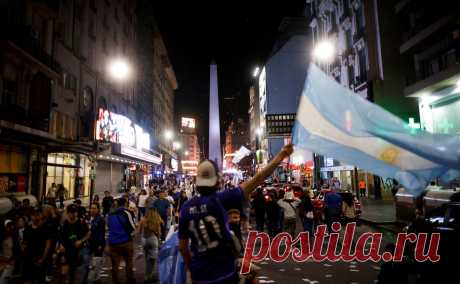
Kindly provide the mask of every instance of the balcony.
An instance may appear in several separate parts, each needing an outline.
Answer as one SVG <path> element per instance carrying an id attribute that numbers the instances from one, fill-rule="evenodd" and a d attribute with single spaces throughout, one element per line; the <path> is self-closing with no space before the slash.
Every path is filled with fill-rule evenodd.
<path id="1" fill-rule="evenodd" d="M 38 61 L 55 72 L 59 72 L 60 68 L 59 64 L 41 47 L 40 40 L 34 31 L 30 27 L 26 26 L 22 26 L 20 27 L 14 27 L 8 30 L 6 34 L 6 39 Z"/>

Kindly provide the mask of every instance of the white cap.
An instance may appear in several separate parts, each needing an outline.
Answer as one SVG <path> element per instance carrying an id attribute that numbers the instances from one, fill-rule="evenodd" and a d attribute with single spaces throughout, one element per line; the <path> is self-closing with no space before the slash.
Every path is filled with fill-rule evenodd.
<path id="1" fill-rule="evenodd" d="M 215 186 L 217 182 L 219 177 L 214 166 L 209 160 L 206 160 L 199 164 L 199 165 L 197 169 L 196 184 L 196 186 L 210 187 L 214 187 Z"/>

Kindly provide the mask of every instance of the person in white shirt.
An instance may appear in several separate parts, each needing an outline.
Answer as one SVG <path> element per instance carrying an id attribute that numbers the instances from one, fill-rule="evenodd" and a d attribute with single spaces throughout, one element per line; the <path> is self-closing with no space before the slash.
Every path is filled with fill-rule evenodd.
<path id="1" fill-rule="evenodd" d="M 138 197 L 138 217 L 139 221 L 145 214 L 146 210 L 146 201 L 149 196 L 147 193 L 147 191 L 143 189 L 140 193 Z"/>
<path id="2" fill-rule="evenodd" d="M 300 204 L 300 200 L 294 196 L 293 191 L 289 191 L 285 193 L 284 198 L 279 200 L 277 203 L 284 211 L 284 223 L 283 227 L 284 227 L 283 231 L 289 233 L 293 238 L 297 237 L 295 235 L 297 219 L 297 212 L 296 210 L 299 204 Z"/>

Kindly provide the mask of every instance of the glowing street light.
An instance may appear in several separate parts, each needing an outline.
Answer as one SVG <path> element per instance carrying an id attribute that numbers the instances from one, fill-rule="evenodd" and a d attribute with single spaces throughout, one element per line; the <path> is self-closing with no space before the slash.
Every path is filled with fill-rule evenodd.
<path id="1" fill-rule="evenodd" d="M 259 67 L 256 67 L 253 73 L 253 77 L 257 77 L 259 73 L 260 70 Z"/>
<path id="2" fill-rule="evenodd" d="M 172 131 L 170 130 L 166 130 L 164 134 L 165 139 L 168 141 L 172 139 L 174 135 Z"/>
<path id="3" fill-rule="evenodd" d="M 330 62 L 333 60 L 335 53 L 335 49 L 332 42 L 328 40 L 323 40 L 318 43 L 313 50 L 313 57 L 318 60 L 322 62 Z"/>
<path id="4" fill-rule="evenodd" d="M 173 149 L 180 149 L 182 146 L 180 142 L 175 142 L 177 141 L 173 142 L 172 147 L 173 145 Z"/>
<path id="5" fill-rule="evenodd" d="M 111 77 L 119 81 L 123 81 L 129 78 L 130 72 L 131 74 L 131 69 L 128 62 L 122 58 L 118 58 L 110 62 L 109 66 L 109 70 L 108 70 Z"/>
<path id="6" fill-rule="evenodd" d="M 189 151 L 185 151 L 184 154 L 186 156 L 190 155 L 189 154 Z"/>
<path id="7" fill-rule="evenodd" d="M 262 128 L 258 128 L 256 131 L 256 133 L 259 137 L 262 136 L 263 132 Z"/>

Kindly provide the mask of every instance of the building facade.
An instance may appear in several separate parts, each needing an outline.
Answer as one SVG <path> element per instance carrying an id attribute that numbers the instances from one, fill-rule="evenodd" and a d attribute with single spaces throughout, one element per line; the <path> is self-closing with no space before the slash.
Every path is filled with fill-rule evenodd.
<path id="1" fill-rule="evenodd" d="M 460 4 L 455 1 L 447 1 L 441 5 L 433 5 L 428 1 L 394 1 L 393 11 L 401 30 L 399 42 L 399 53 L 405 63 L 405 85 L 404 94 L 409 98 L 418 101 L 421 127 L 426 131 L 434 133 L 459 135 L 460 131 L 460 118 L 459 114 L 460 106 Z"/>
<path id="2" fill-rule="evenodd" d="M 237 151 L 242 147 L 249 149 L 250 148 L 249 133 L 248 123 L 241 118 L 230 123 L 225 133 L 224 156 L 224 169 L 240 169 L 251 170 L 251 159 L 247 159 L 243 160 L 238 163 L 234 163 L 233 160 Z"/>
<path id="3" fill-rule="evenodd" d="M 0 91 L 1 95 L 0 134 L 1 145 L 0 158 L 1 162 L 0 179 L 4 189 L 10 193 L 22 192 L 32 194 L 39 198 L 45 196 L 52 183 L 66 187 L 68 198 L 81 198 L 107 190 L 114 192 L 124 190 L 130 186 L 145 186 L 152 165 L 161 164 L 161 155 L 153 150 L 150 135 L 154 119 L 139 114 L 139 105 L 151 104 L 148 93 L 140 92 L 138 71 L 143 59 L 138 57 L 137 46 L 136 1 L 79 1 L 73 0 L 51 1 L 21 1 L 2 1 L 1 76 Z M 117 80 L 108 73 L 111 64 L 120 60 L 127 61 L 131 71 L 126 80 Z"/>
<path id="4" fill-rule="evenodd" d="M 163 172 L 171 172 L 171 158 L 177 159 L 177 155 L 173 152 L 172 141 L 164 140 L 164 135 L 165 131 L 170 131 L 175 129 L 174 124 L 174 92 L 178 87 L 178 85 L 172 65 L 171 65 L 165 45 L 157 26 L 155 26 L 153 37 L 154 55 L 153 78 L 153 90 L 154 100 L 153 109 L 153 120 L 154 136 L 158 138 L 158 148 L 165 157 L 163 165 Z"/>

